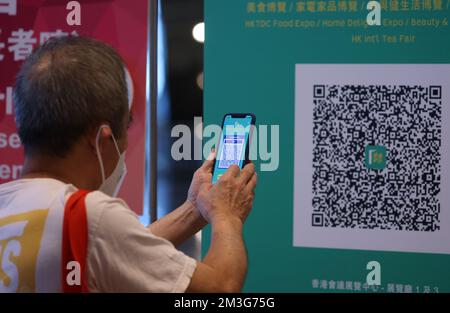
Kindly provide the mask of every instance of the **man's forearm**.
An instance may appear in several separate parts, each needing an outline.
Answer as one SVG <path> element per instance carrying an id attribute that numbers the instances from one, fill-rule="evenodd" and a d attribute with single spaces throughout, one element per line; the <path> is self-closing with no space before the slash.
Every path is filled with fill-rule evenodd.
<path id="1" fill-rule="evenodd" d="M 247 254 L 242 236 L 242 222 L 237 220 L 223 219 L 212 223 L 212 233 L 211 244 L 207 254 L 202 262 L 197 262 L 197 267 L 192 278 L 189 286 L 186 292 L 240 292 L 246 275 L 247 267 Z"/>
<path id="2" fill-rule="evenodd" d="M 210 265 L 223 274 L 223 282 L 228 284 L 226 290 L 232 292 L 237 292 L 241 291 L 245 278 L 247 270 L 247 253 L 243 239 L 242 232 L 243 225 L 241 221 L 235 222 L 227 220 L 226 221 L 217 222 L 212 225 L 212 232 L 211 245 L 209 250 L 203 261 L 204 263 Z"/>
<path id="3" fill-rule="evenodd" d="M 186 201 L 185 203 L 175 210 L 152 224 L 147 228 L 155 235 L 164 238 L 168 240 L 177 246 L 187 240 L 204 227 L 207 223 L 203 218 L 198 211 L 190 201 Z"/>

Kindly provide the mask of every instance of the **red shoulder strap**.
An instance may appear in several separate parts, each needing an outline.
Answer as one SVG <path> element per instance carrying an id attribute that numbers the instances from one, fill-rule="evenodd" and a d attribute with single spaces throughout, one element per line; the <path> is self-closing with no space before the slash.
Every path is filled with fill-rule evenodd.
<path id="1" fill-rule="evenodd" d="M 64 293 L 75 293 L 88 292 L 86 276 L 86 268 L 87 252 L 88 238 L 87 217 L 85 201 L 86 195 L 90 192 L 86 190 L 79 190 L 69 197 L 65 207 L 63 223 L 62 246 L 62 284 Z M 74 268 L 67 269 L 68 262 L 76 261 L 80 266 L 80 271 L 81 285 L 68 286 L 67 279 L 68 276 Z"/>

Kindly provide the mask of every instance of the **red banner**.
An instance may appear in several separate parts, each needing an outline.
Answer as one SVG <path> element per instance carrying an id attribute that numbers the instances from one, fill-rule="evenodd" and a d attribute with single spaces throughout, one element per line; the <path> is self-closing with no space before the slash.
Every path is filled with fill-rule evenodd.
<path id="1" fill-rule="evenodd" d="M 141 215 L 143 208 L 145 158 L 146 77 L 148 21 L 148 0 L 90 0 L 78 1 L 56 0 L 0 0 L 0 184 L 19 178 L 24 157 L 14 120 L 13 99 L 13 91 L 15 76 L 20 66 L 33 49 L 53 36 L 76 35 L 88 36 L 105 42 L 113 46 L 122 55 L 131 78 L 132 102 L 130 103 L 133 114 L 133 123 L 129 131 L 129 146 L 126 157 L 128 173 L 119 196 L 125 200 L 135 212 Z"/>

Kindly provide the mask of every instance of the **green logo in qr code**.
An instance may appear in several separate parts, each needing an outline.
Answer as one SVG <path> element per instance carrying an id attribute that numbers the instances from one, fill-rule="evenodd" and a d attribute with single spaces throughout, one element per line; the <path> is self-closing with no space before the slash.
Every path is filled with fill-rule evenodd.
<path id="1" fill-rule="evenodd" d="M 376 170 L 384 169 L 386 166 L 386 147 L 382 146 L 372 146 L 370 145 L 365 148 L 365 164 L 367 168 L 372 169 L 378 169 Z"/>

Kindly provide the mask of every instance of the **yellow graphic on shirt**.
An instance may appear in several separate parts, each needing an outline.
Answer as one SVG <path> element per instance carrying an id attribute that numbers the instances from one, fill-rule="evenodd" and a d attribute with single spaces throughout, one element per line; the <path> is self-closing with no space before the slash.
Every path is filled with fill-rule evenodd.
<path id="1" fill-rule="evenodd" d="M 37 210 L 21 214 L 0 218 L 0 292 L 35 292 L 35 287 L 36 265 L 42 237 L 47 216 L 49 209 Z"/>

